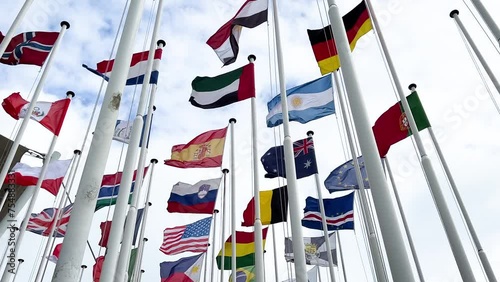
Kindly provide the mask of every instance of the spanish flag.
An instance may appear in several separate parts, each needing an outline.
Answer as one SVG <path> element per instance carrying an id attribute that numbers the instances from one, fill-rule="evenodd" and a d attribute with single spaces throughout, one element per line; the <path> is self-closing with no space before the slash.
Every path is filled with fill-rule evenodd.
<path id="1" fill-rule="evenodd" d="M 263 225 L 267 225 L 282 222 L 286 222 L 287 218 L 287 209 L 288 203 L 287 186 L 283 186 L 272 190 L 264 191 L 259 191 L 260 199 L 260 208 L 261 214 L 260 218 Z M 246 209 L 243 213 L 243 219 L 242 226 L 254 226 L 255 211 L 255 203 L 253 197 L 248 204 Z"/>
<path id="2" fill-rule="evenodd" d="M 236 231 L 236 267 L 239 268 L 255 265 L 255 249 L 254 232 L 248 232 Z M 225 250 L 224 257 L 224 270 L 231 270 L 232 244 L 232 236 L 229 236 L 224 245 Z M 265 247 L 265 243 L 268 229 L 268 227 L 262 229 L 263 247 Z M 216 258 L 218 268 L 221 269 L 221 265 L 222 249 Z"/>
<path id="3" fill-rule="evenodd" d="M 340 62 L 331 27 L 330 25 L 324 28 L 316 30 L 307 30 L 314 54 L 319 66 L 322 75 L 335 71 L 340 67 Z M 370 31 L 372 27 L 371 21 L 364 1 L 361 1 L 355 8 L 345 15 L 343 17 L 343 21 L 346 31 L 351 51 L 354 49 L 359 38 Z"/>
<path id="4" fill-rule="evenodd" d="M 198 168 L 221 167 L 226 134 L 227 130 L 227 127 L 221 129 L 208 131 L 201 134 L 196 137 L 188 143 L 173 146 L 171 152 L 171 159 L 165 160 L 166 165 L 182 168 Z"/>

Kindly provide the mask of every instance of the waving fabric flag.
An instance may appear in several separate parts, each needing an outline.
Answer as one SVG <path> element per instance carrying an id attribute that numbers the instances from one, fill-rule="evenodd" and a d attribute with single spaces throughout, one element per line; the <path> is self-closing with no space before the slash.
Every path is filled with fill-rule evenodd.
<path id="1" fill-rule="evenodd" d="M 53 133 L 58 136 L 64 121 L 71 100 L 68 98 L 52 102 L 37 102 L 30 117 L 31 119 L 36 121 Z M 7 114 L 17 120 L 20 118 L 25 118 L 30 102 L 22 98 L 19 92 L 12 94 L 3 100 L 2 105 Z"/>
<path id="2" fill-rule="evenodd" d="M 260 217 L 262 225 L 266 225 L 278 223 L 287 221 L 288 199 L 287 186 L 283 186 L 272 190 L 264 191 L 259 191 L 260 199 L 260 205 L 261 217 Z M 253 197 L 248 204 L 247 207 L 243 213 L 243 219 L 242 226 L 254 226 L 255 214 L 255 202 Z"/>
<path id="3" fill-rule="evenodd" d="M 328 258 L 328 251 L 325 240 L 325 236 L 321 236 L 317 237 L 303 237 L 304 247 L 307 265 L 315 265 L 325 267 L 329 267 Z M 285 238 L 285 258 L 287 262 L 293 262 L 294 260 L 293 245 L 292 238 Z M 333 259 L 333 264 L 337 265 L 336 246 L 336 240 L 335 233 L 331 233 L 329 236 L 332 257 Z"/>
<path id="4" fill-rule="evenodd" d="M 41 32 L 37 31 L 35 32 L 29 32 L 21 33 L 13 37 L 2 55 L 0 59 L 0 63 L 11 65 L 15 65 L 22 64 L 42 66 L 49 54 L 59 35 L 59 32 Z M 4 35 L 0 32 L 0 42 L 4 40 Z"/>
<path id="5" fill-rule="evenodd" d="M 201 275 L 201 271 L 205 253 L 194 256 L 189 257 L 185 257 L 173 262 L 164 262 L 160 263 L 160 272 L 161 282 L 196 282 L 200 281 Z"/>
<path id="6" fill-rule="evenodd" d="M 206 252 L 208 248 L 209 243 L 208 243 L 212 218 L 212 216 L 186 225 L 180 226 L 165 229 L 164 232 L 163 242 L 160 248 L 160 251 L 168 255 L 174 255 L 189 251 L 190 252 Z"/>
<path id="7" fill-rule="evenodd" d="M 72 159 L 67 160 L 58 160 L 52 161 L 48 163 L 48 167 L 43 181 L 41 187 L 49 192 L 55 196 L 57 196 L 60 187 L 68 169 L 71 163 Z M 36 185 L 40 175 L 42 167 L 32 167 L 26 164 L 22 163 L 17 163 L 11 170 L 11 171 L 4 181 L 4 183 L 9 183 L 9 181 L 13 181 L 13 183 L 22 186 L 27 186 Z"/>
<path id="8" fill-rule="evenodd" d="M 238 268 L 255 265 L 255 249 L 254 232 L 248 232 L 236 231 L 236 267 Z M 232 234 L 226 241 L 224 245 L 225 250 L 224 257 L 224 270 L 231 270 L 232 244 Z M 266 236 L 267 236 L 268 226 L 262 229 L 263 248 L 265 248 Z M 216 257 L 216 259 L 219 270 L 221 267 L 222 249 Z"/>
<path id="9" fill-rule="evenodd" d="M 197 213 L 212 214 L 214 210 L 216 200 L 219 186 L 222 178 L 203 180 L 193 185 L 181 182 L 179 182 L 173 186 L 170 197 L 168 201 L 167 211 L 171 213 Z"/>
<path id="10" fill-rule="evenodd" d="M 52 226 L 56 224 L 56 218 L 57 208 L 48 208 L 43 210 L 40 214 L 32 213 L 28 222 L 26 230 L 43 236 L 49 236 L 50 230 Z M 55 230 L 56 232 L 55 237 L 65 237 L 66 229 L 70 219 L 70 214 L 74 205 L 72 203 L 61 211 L 61 218 L 59 224 Z"/>
<path id="11" fill-rule="evenodd" d="M 105 257 L 103 256 L 99 256 L 96 260 L 94 265 L 93 268 L 93 282 L 99 282 L 100 280 L 100 276 L 102 271 L 102 267 L 104 262 Z"/>
<path id="12" fill-rule="evenodd" d="M 242 27 L 253 28 L 267 21 L 268 13 L 268 0 L 247 0 L 234 17 L 225 24 L 213 35 L 205 42 L 213 49 L 225 66 L 235 62 L 239 51 L 238 41 L 241 33 Z"/>
<path id="13" fill-rule="evenodd" d="M 230 104 L 250 98 L 255 97 L 255 90 L 254 67 L 254 63 L 250 63 L 245 66 L 230 72 L 214 77 L 196 77 L 192 82 L 192 92 L 189 100 L 193 106 L 205 109 L 219 108 Z"/>
<path id="14" fill-rule="evenodd" d="M 47 259 L 52 262 L 57 263 L 57 262 L 59 258 L 60 252 L 62 248 L 62 243 L 58 243 L 60 244 L 56 245 L 51 256 L 50 255 Z"/>
<path id="15" fill-rule="evenodd" d="M 142 52 L 133 54 L 129 71 L 127 77 L 126 85 L 134 85 L 143 84 L 149 53 L 149 51 Z M 114 65 L 114 60 L 105 60 L 98 63 L 96 69 L 93 69 L 84 64 L 82 66 L 93 73 L 104 78 L 108 82 Z M 162 49 L 156 49 L 155 51 L 152 72 L 151 70 L 150 84 L 157 84 L 159 73 L 159 65 L 161 60 L 162 54 Z"/>
<path id="16" fill-rule="evenodd" d="M 324 183 L 327 190 L 331 193 L 337 191 L 349 190 L 354 189 L 359 189 L 359 187 L 356 176 L 356 173 L 353 160 L 351 159 L 340 166 L 334 169 L 326 179 Z M 370 188 L 367 174 L 364 162 L 364 158 L 361 156 L 357 158 L 360 169 L 361 175 L 363 180 L 363 184 L 364 188 Z"/>
<path id="17" fill-rule="evenodd" d="M 250 266 L 246 267 L 236 268 L 236 282 L 255 282 L 255 277 L 254 270 L 255 266 Z M 232 274 L 231 274 L 228 281 L 231 282 L 233 281 L 232 276 Z"/>
<path id="18" fill-rule="evenodd" d="M 332 199 L 323 199 L 325 213 L 328 230 L 354 229 L 354 192 L 344 196 Z M 319 200 L 311 197 L 306 197 L 306 206 L 304 209 L 304 217 L 302 220 L 302 226 L 312 229 L 323 230 L 320 210 L 319 205 Z"/>
<path id="19" fill-rule="evenodd" d="M 293 146 L 295 161 L 296 178 L 298 179 L 309 176 L 313 174 L 317 173 L 317 168 L 313 141 L 311 137 L 293 142 Z M 266 178 L 274 178 L 279 176 L 286 178 L 284 151 L 283 145 L 280 146 L 272 147 L 261 157 L 261 161 L 267 173 L 265 175 Z"/>
<path id="20" fill-rule="evenodd" d="M 182 168 L 199 168 L 220 167 L 222 163 L 222 159 L 224 148 L 227 127 L 221 129 L 208 131 L 201 134 L 196 137 L 188 143 L 173 146 L 171 152 L 171 159 L 165 160 L 166 165 Z"/>
<path id="21" fill-rule="evenodd" d="M 101 237 L 100 241 L 99 241 L 98 245 L 102 247 L 107 247 L 107 245 L 109 237 L 112 224 L 112 221 L 105 221 L 100 223 Z M 137 210 L 137 214 L 134 232 L 132 245 L 135 245 L 139 229 L 140 223 L 141 223 L 144 209 L 143 208 Z"/>
<path id="22" fill-rule="evenodd" d="M 335 109 L 333 97 L 332 79 L 331 74 L 309 82 L 286 90 L 287 98 L 289 121 L 296 121 L 304 124 L 310 121 L 318 119 L 325 116 L 335 114 Z M 268 114 L 266 118 L 267 123 L 267 127 L 274 127 L 283 123 L 283 114 L 281 104 L 281 95 L 279 94 L 267 103 L 268 109 Z"/>
<path id="23" fill-rule="evenodd" d="M 131 132 L 132 132 L 133 120 L 128 121 L 126 120 L 117 120 L 115 126 L 114 134 L 112 139 L 121 142 L 128 144 L 129 144 Z M 142 137 L 143 136 L 146 125 L 146 123 L 147 115 L 143 115 L 143 127 L 141 132 L 141 138 L 139 143 L 139 147 L 142 147 L 143 138 Z M 150 136 L 152 127 L 151 125 L 148 135 Z M 149 137 L 146 146 L 146 148 L 148 148 L 149 142 Z M 152 122 L 153 114 L 151 117 L 151 124 Z"/>

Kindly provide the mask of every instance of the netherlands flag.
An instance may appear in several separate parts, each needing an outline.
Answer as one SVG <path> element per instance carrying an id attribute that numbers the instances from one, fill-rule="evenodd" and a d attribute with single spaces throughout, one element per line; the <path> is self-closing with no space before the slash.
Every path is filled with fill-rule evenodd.
<path id="1" fill-rule="evenodd" d="M 127 78 L 126 85 L 132 85 L 143 84 L 149 53 L 148 51 L 133 54 L 131 63 L 129 71 Z M 97 68 L 93 69 L 84 64 L 82 66 L 93 73 L 102 77 L 108 82 L 112 71 L 114 63 L 114 60 L 104 60 L 97 64 Z M 159 73 L 159 67 L 161 59 L 162 53 L 162 49 L 156 49 L 154 56 L 153 68 L 151 73 L 150 84 L 157 84 Z"/>

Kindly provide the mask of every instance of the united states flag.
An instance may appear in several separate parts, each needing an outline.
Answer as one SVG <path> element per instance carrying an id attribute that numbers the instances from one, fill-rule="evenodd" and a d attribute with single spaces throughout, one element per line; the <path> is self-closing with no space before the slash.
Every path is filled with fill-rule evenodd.
<path id="1" fill-rule="evenodd" d="M 28 231 L 45 236 L 49 236 L 50 230 L 52 226 L 56 224 L 57 218 L 56 220 L 57 208 L 46 208 L 40 214 L 32 213 L 27 226 L 27 231 Z M 73 204 L 71 204 L 62 210 L 60 215 L 61 217 L 58 225 L 56 229 L 56 237 L 64 237 L 65 235 L 67 226 L 70 219 L 70 214 L 73 208 Z"/>
<path id="2" fill-rule="evenodd" d="M 174 255 L 188 251 L 193 252 L 204 252 L 207 250 L 212 217 L 208 217 L 206 218 L 187 225 L 169 228 L 165 228 L 163 243 L 159 250 L 168 255 Z"/>

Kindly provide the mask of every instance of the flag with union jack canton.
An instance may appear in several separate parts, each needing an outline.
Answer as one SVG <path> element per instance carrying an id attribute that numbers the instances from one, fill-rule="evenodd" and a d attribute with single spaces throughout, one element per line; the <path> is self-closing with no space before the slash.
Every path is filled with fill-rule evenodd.
<path id="1" fill-rule="evenodd" d="M 296 175 L 297 179 L 309 176 L 318 172 L 317 169 L 315 154 L 313 141 L 311 137 L 299 140 L 294 142 L 293 146 Z M 261 161 L 267 173 L 265 174 L 265 178 L 286 177 L 285 165 L 284 150 L 284 146 L 278 146 L 270 148 L 261 158 Z"/>
<path id="2" fill-rule="evenodd" d="M 49 236 L 50 230 L 52 226 L 56 224 L 57 218 L 56 220 L 57 208 L 46 208 L 40 214 L 32 213 L 27 226 L 27 231 L 28 231 L 44 236 Z M 55 230 L 56 232 L 55 237 L 65 237 L 66 229 L 70 219 L 70 214 L 74 204 L 70 204 L 70 205 L 64 208 L 63 209 L 60 214 L 61 218 L 59 224 Z"/>
<path id="3" fill-rule="evenodd" d="M 25 64 L 32 65 L 42 66 L 50 53 L 59 35 L 59 32 L 27 32 L 19 34 L 13 37 L 9 43 L 4 53 L 0 59 L 0 63 L 11 65 Z M 0 42 L 4 39 L 4 35 L 0 32 Z"/>

